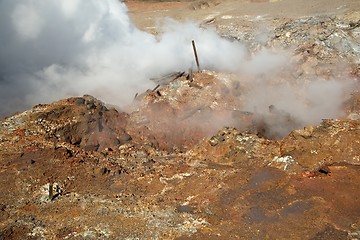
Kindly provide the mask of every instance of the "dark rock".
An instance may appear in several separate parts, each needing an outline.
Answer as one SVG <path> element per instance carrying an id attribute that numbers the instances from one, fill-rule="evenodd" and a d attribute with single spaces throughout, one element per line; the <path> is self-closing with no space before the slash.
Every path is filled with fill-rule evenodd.
<path id="1" fill-rule="evenodd" d="M 118 137 L 119 143 L 121 145 L 122 145 L 131 141 L 132 139 L 132 138 L 128 133 L 124 132 L 123 134 Z"/>
<path id="2" fill-rule="evenodd" d="M 75 105 L 80 106 L 84 104 L 85 102 L 84 98 L 76 98 L 75 103 L 74 101 Z"/>
<path id="3" fill-rule="evenodd" d="M 337 229 L 332 226 L 328 226 L 322 231 L 317 233 L 314 237 L 310 238 L 310 240 L 320 240 L 337 239 L 348 239 L 348 233 Z"/>
<path id="4" fill-rule="evenodd" d="M 81 147 L 86 151 L 97 151 L 99 149 L 100 145 L 97 143 L 95 144 L 88 144 Z"/>
<path id="5" fill-rule="evenodd" d="M 327 175 L 327 174 L 331 173 L 331 171 L 329 167 L 325 165 L 326 166 L 321 166 L 318 171 L 319 173 Z"/>
<path id="6" fill-rule="evenodd" d="M 106 174 L 110 173 L 110 170 L 105 167 L 104 167 L 102 168 L 101 168 L 100 172 L 102 175 L 106 175 Z"/>
<path id="7" fill-rule="evenodd" d="M 109 110 L 102 102 L 93 97 L 85 94 L 82 98 L 71 98 L 64 101 L 60 101 L 53 106 L 56 106 L 48 111 L 42 112 L 36 115 L 35 119 L 41 119 L 40 124 L 46 127 L 47 124 L 51 124 L 54 129 L 51 134 L 48 134 L 48 141 L 56 135 L 57 140 L 70 143 L 70 144 L 78 146 L 88 151 L 96 151 L 108 148 L 116 149 L 120 145 L 124 144 L 132 140 L 132 137 L 124 130 L 127 123 L 127 114 L 119 112 L 114 109 Z M 63 119 L 74 119 L 75 121 L 63 123 Z"/>
<path id="8" fill-rule="evenodd" d="M 128 174 L 128 171 L 124 168 L 122 167 L 115 172 L 119 175 L 125 174 Z"/>
<path id="9" fill-rule="evenodd" d="M 221 142 L 225 141 L 225 137 L 220 135 L 221 136 L 214 136 L 210 138 L 209 142 L 211 146 L 215 146 L 219 144 Z"/>
<path id="10" fill-rule="evenodd" d="M 186 205 L 180 205 L 176 207 L 176 211 L 180 213 L 190 213 L 194 211 L 195 209 L 193 207 Z"/>

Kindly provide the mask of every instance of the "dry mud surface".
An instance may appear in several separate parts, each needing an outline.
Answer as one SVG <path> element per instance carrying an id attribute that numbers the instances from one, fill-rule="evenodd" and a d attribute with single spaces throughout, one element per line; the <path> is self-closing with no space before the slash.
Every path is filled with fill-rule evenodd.
<path id="1" fill-rule="evenodd" d="M 305 80 L 316 77 L 330 78 L 339 76 L 350 79 L 353 87 L 340 104 L 342 111 L 338 118 L 319 120 L 319 124 L 304 126 L 291 116 L 270 106 L 267 114 L 240 110 L 248 89 L 237 82 L 246 77 L 206 70 L 191 73 L 176 73 L 157 80 L 159 87 L 136 96 L 133 103 L 126 112 L 112 107 L 89 95 L 61 100 L 50 104 L 40 104 L 26 111 L 1 120 L 0 125 L 0 239 L 317 239 L 360 239 L 360 96 L 359 92 L 360 22 L 360 7 L 358 1 L 209 1 L 188 2 L 151 2 L 127 1 L 130 15 L 138 27 L 152 33 L 157 34 L 156 19 L 168 16 L 182 21 L 189 19 L 197 22 L 204 27 L 213 27 L 222 37 L 244 42 L 254 52 L 263 47 L 281 46 L 295 50 L 290 59 L 297 66 L 277 76 L 280 82 L 289 78 Z M 256 37 L 260 28 L 267 33 L 267 39 L 260 41 Z M 285 134 L 272 131 L 274 125 L 290 130 Z M 329 68 L 334 65 L 342 67 Z"/>

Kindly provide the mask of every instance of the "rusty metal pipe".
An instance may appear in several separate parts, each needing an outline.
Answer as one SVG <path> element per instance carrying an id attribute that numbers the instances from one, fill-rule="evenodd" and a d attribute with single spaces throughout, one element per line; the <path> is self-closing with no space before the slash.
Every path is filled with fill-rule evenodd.
<path id="1" fill-rule="evenodd" d="M 197 66 L 198 72 L 200 72 L 200 68 L 197 52 L 195 42 L 196 41 L 192 40 L 192 44 L 194 53 Z"/>

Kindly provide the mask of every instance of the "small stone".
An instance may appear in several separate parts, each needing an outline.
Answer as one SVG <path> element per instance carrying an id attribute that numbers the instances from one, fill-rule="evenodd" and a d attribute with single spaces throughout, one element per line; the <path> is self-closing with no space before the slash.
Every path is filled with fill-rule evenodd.
<path id="1" fill-rule="evenodd" d="M 229 133 L 227 132 L 219 132 L 217 135 L 210 138 L 209 142 L 211 146 L 215 146 L 219 143 L 225 141 L 225 135 Z"/>
<path id="2" fill-rule="evenodd" d="M 84 104 L 85 102 L 84 98 L 77 98 L 75 101 L 75 105 L 79 106 Z"/>
<path id="3" fill-rule="evenodd" d="M 180 205 L 176 207 L 176 211 L 180 213 L 185 213 L 183 212 L 187 213 L 190 213 L 194 211 L 195 209 L 193 207 L 186 205 Z"/>
<path id="4" fill-rule="evenodd" d="M 329 167 L 327 166 L 321 166 L 318 171 L 319 173 L 326 174 L 326 175 L 330 173 L 331 173 L 331 171 Z"/>
<path id="5" fill-rule="evenodd" d="M 119 143 L 121 145 L 125 144 L 131 141 L 132 139 L 132 137 L 127 133 L 123 133 L 122 135 L 118 137 Z"/>
<path id="6" fill-rule="evenodd" d="M 209 142 L 211 146 L 215 146 L 218 145 L 219 141 L 217 137 L 215 136 L 214 136 L 210 138 Z"/>
<path id="7" fill-rule="evenodd" d="M 110 170 L 105 167 L 103 167 L 102 169 L 101 167 L 100 173 L 103 175 L 110 173 Z"/>

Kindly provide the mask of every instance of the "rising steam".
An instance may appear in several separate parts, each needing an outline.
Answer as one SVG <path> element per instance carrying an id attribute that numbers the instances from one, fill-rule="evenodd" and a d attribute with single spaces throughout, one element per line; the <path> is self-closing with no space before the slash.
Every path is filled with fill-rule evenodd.
<path id="1" fill-rule="evenodd" d="M 173 71 L 186 70 L 194 65 L 192 51 L 190 43 L 193 38 L 199 43 L 199 50 L 202 54 L 201 58 L 203 67 L 219 69 L 234 69 L 239 66 L 246 52 L 244 47 L 238 43 L 232 43 L 219 37 L 214 31 L 201 29 L 191 23 L 180 24 L 170 20 L 164 26 L 164 34 L 157 37 L 139 30 L 132 24 L 128 17 L 126 6 L 116 0 L 89 1 L 85 0 L 65 0 L 61 1 L 53 0 L 44 1 L 18 0 L 2 0 L 0 4 L 0 85 L 1 115 L 8 114 L 39 103 L 49 102 L 61 98 L 88 93 L 94 95 L 107 102 L 118 105 L 123 105 L 129 102 L 136 92 L 141 92 L 154 85 L 148 78 Z"/>
<path id="2" fill-rule="evenodd" d="M 343 85 L 336 81 L 315 81 L 314 84 L 300 86 L 303 95 L 314 108 L 304 107 L 304 99 L 298 100 L 297 91 L 285 85 L 275 87 L 267 82 L 257 80 L 257 76 L 273 74 L 287 66 L 288 55 L 281 52 L 276 54 L 268 50 L 262 51 L 251 57 L 244 45 L 219 37 L 213 29 L 202 29 L 192 23 L 181 23 L 170 20 L 164 21 L 162 34 L 155 36 L 137 29 L 128 18 L 126 5 L 116 0 L 48 0 L 44 1 L 22 0 L 1 0 L 0 5 L 0 116 L 7 115 L 39 103 L 46 103 L 66 97 L 87 94 L 91 94 L 109 103 L 121 106 L 129 103 L 136 93 L 153 87 L 153 83 L 147 79 L 174 71 L 186 71 L 195 65 L 190 40 L 196 40 L 202 67 L 219 71 L 229 71 L 249 75 L 253 81 L 249 89 L 244 109 L 268 112 L 267 107 L 272 104 L 309 124 L 316 119 L 337 116 L 339 99 L 343 91 Z M 332 101 L 323 97 L 324 88 L 331 97 Z"/>

